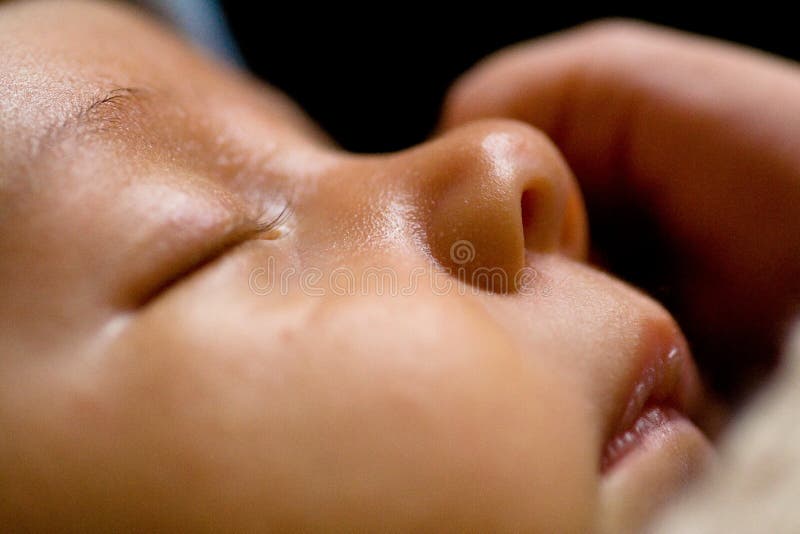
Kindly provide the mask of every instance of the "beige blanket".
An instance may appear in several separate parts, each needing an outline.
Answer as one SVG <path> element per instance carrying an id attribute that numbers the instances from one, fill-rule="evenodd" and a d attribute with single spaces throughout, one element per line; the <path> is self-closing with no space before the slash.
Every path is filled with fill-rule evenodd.
<path id="1" fill-rule="evenodd" d="M 721 443 L 719 461 L 709 474 L 666 510 L 649 531 L 657 534 L 724 533 L 800 533 L 800 321 L 798 321 L 787 343 L 785 360 L 773 383 L 766 388 L 738 419 Z"/>

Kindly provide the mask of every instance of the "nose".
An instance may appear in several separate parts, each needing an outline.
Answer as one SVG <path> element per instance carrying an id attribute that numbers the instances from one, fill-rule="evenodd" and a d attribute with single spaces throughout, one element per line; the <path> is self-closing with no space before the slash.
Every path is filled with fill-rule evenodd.
<path id="1" fill-rule="evenodd" d="M 475 285 L 490 286 L 502 278 L 508 287 L 489 289 L 513 291 L 517 273 L 526 267 L 527 252 L 558 253 L 580 260 L 585 259 L 587 248 L 586 216 L 582 198 L 574 177 L 555 146 L 539 131 L 521 122 L 502 120 L 490 120 L 463 126 L 400 156 L 416 171 L 406 175 L 407 186 L 415 191 L 421 207 L 420 221 L 424 227 L 430 253 L 445 267 L 464 276 Z"/>

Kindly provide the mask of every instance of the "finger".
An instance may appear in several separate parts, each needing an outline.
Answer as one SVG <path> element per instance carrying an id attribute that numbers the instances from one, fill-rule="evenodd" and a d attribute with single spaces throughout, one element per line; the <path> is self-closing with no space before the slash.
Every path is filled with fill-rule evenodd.
<path id="1" fill-rule="evenodd" d="M 800 206 L 800 70 L 798 64 L 747 48 L 640 23 L 625 21 L 603 21 L 515 46 L 485 60 L 456 82 L 445 102 L 441 128 L 445 128 L 478 118 L 500 116 L 525 120 L 549 134 L 559 146 L 578 177 L 589 204 L 624 191 L 669 225 L 669 234 L 711 261 L 719 279 L 755 282 L 741 291 L 787 290 L 785 283 L 770 284 L 778 276 L 787 277 L 787 262 L 799 263 L 800 233 L 796 215 Z"/>
<path id="2" fill-rule="evenodd" d="M 773 164 L 790 163 L 793 170 L 798 159 L 794 141 L 800 131 L 800 73 L 797 64 L 750 49 L 639 22 L 614 20 L 597 22 L 509 48 L 481 62 L 454 85 L 446 99 L 441 127 L 446 128 L 481 117 L 502 116 L 526 120 L 554 137 L 573 162 L 597 180 L 624 173 L 639 181 L 657 174 L 692 174 L 674 155 L 692 156 L 692 162 L 702 158 L 706 167 L 731 167 L 731 156 L 738 161 L 763 162 L 765 151 Z M 747 149 L 732 155 L 729 148 Z"/>

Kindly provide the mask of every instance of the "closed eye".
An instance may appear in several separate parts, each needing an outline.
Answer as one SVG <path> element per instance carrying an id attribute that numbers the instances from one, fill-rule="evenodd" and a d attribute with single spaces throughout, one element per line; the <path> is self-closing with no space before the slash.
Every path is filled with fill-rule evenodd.
<path id="1" fill-rule="evenodd" d="M 204 240 L 201 244 L 177 255 L 178 259 L 166 263 L 148 276 L 149 282 L 145 281 L 137 290 L 138 298 L 133 307 L 142 308 L 147 306 L 160 296 L 184 280 L 211 266 L 242 244 L 254 240 L 274 240 L 285 236 L 285 224 L 293 211 L 287 203 L 275 216 L 267 216 L 257 220 L 243 220 L 235 222 L 230 229 L 213 238 Z"/>
<path id="2" fill-rule="evenodd" d="M 278 210 L 272 210 L 273 215 L 266 215 L 258 219 L 237 217 L 224 224 L 216 225 L 202 235 L 202 239 L 179 240 L 172 245 L 166 259 L 154 258 L 155 268 L 149 268 L 144 276 L 136 281 L 130 294 L 137 295 L 131 307 L 140 308 L 148 306 L 159 297 L 177 285 L 216 263 L 233 250 L 250 240 L 278 240 L 286 234 L 286 223 L 292 212 L 291 207 L 287 204 Z"/>
<path id="3" fill-rule="evenodd" d="M 197 161 L 206 156 L 213 162 L 213 155 L 199 155 L 185 147 L 201 138 L 197 132 L 184 136 L 175 124 L 189 124 L 186 107 L 162 91 L 145 87 L 118 87 L 108 91 L 96 93 L 92 100 L 71 103 L 64 119 L 51 125 L 39 146 L 54 145 L 77 137 L 78 144 L 102 152 L 109 150 L 106 140 L 121 141 L 117 146 L 126 151 L 143 150 L 157 158 L 159 154 L 182 154 L 186 159 L 178 164 L 125 166 L 120 172 L 119 186 L 114 188 L 112 227 L 100 233 L 105 235 L 102 264 L 112 280 L 112 304 L 130 310 L 147 306 L 178 284 L 210 266 L 244 243 L 256 239 L 278 239 L 285 234 L 291 211 L 286 204 L 273 205 L 262 218 L 254 210 L 253 201 L 246 201 L 241 193 L 206 176 L 215 169 Z M 36 155 L 43 158 L 60 157 L 60 151 L 43 151 Z M 95 133 L 99 144 L 93 146 Z"/>

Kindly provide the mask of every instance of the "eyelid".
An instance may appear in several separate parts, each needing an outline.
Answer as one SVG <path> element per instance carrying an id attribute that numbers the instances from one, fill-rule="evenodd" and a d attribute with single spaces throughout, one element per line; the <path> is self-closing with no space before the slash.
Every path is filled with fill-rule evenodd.
<path id="1" fill-rule="evenodd" d="M 235 233 L 226 235 L 224 239 L 211 243 L 201 249 L 196 249 L 189 253 L 182 254 L 179 260 L 174 260 L 168 268 L 158 269 L 153 278 L 154 282 L 148 286 L 142 287 L 136 300 L 134 307 L 139 308 L 145 307 L 171 287 L 217 261 L 227 253 L 234 248 L 250 239 L 251 233 L 241 235 Z"/>
<path id="2" fill-rule="evenodd" d="M 125 309 L 136 309 L 149 303 L 168 286 L 219 257 L 226 251 L 252 236 L 255 225 L 237 197 L 211 184 L 192 180 L 191 176 L 178 176 L 166 183 L 158 174 L 151 179 L 143 175 L 117 193 L 115 200 L 115 217 L 121 222 L 108 237 L 115 241 L 109 245 L 113 255 L 112 264 L 118 266 L 120 283 L 117 290 L 117 305 Z"/>
<path id="3" fill-rule="evenodd" d="M 286 231 L 285 225 L 292 213 L 291 204 L 283 204 L 282 208 L 274 215 L 266 214 L 259 219 L 243 216 L 240 211 L 225 224 L 208 232 L 206 238 L 190 247 L 183 246 L 183 250 L 176 250 L 173 258 L 161 264 L 149 276 L 150 282 L 141 286 L 137 292 L 138 296 L 134 305 L 137 308 L 143 308 L 177 284 L 211 265 L 244 243 L 254 240 L 274 240 L 283 237 Z M 273 214 L 277 210 L 270 210 Z"/>

